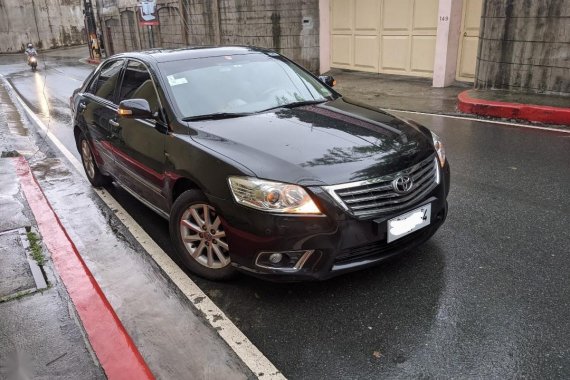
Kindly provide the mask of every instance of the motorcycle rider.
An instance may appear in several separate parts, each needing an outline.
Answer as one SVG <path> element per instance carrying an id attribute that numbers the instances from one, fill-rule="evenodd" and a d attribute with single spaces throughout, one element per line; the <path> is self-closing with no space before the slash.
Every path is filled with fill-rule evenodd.
<path id="1" fill-rule="evenodd" d="M 30 63 L 30 58 L 33 56 L 37 56 L 37 52 L 32 43 L 28 43 L 26 50 L 25 48 L 25 53 L 27 56 L 27 60 L 28 66 Z"/>

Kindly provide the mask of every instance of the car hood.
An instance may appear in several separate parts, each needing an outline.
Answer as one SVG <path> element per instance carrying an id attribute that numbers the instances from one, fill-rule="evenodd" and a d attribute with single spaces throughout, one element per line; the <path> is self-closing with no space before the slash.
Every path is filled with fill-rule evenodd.
<path id="1" fill-rule="evenodd" d="M 282 108 L 274 111 L 237 118 L 196 122 L 188 124 L 196 133 L 191 137 L 197 142 L 245 166 L 261 178 L 305 185 L 329 185 L 369 179 L 402 170 L 425 158 L 435 152 L 428 132 L 425 128 L 410 124 L 389 114 L 343 98 L 339 98 L 325 103 L 288 109 Z"/>

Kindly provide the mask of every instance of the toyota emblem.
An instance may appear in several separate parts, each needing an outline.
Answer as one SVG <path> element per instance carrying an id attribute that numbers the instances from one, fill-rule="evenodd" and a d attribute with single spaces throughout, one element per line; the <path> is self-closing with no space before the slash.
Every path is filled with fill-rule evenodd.
<path id="1" fill-rule="evenodd" d="M 411 177 L 406 175 L 403 175 L 398 177 L 392 181 L 392 186 L 396 193 L 403 194 L 407 193 L 412 189 L 413 185 L 413 181 Z"/>

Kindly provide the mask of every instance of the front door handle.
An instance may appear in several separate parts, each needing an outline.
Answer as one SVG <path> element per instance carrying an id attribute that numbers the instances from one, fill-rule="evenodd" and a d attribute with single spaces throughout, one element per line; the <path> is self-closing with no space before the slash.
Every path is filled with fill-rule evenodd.
<path id="1" fill-rule="evenodd" d="M 114 139 L 119 137 L 120 131 L 120 123 L 113 119 L 109 119 L 110 131 L 110 138 Z"/>

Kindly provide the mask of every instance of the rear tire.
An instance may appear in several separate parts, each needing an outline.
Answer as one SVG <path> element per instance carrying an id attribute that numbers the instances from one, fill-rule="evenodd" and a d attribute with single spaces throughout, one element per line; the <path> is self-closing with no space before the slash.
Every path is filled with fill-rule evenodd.
<path id="1" fill-rule="evenodd" d="M 78 139 L 78 147 L 81 157 L 84 169 L 88 179 L 91 184 L 95 187 L 101 187 L 110 183 L 111 181 L 110 177 L 103 175 L 100 171 L 96 163 L 95 159 L 91 150 L 91 146 L 83 133 L 80 133 Z"/>
<path id="2" fill-rule="evenodd" d="M 170 217 L 170 231 L 171 239 L 179 256 L 187 268 L 196 274 L 207 279 L 218 281 L 233 278 L 236 271 L 231 265 L 230 251 L 226 240 L 226 236 L 218 214 L 213 206 L 209 204 L 203 193 L 198 190 L 188 190 L 181 194 L 176 200 L 173 205 Z"/>

